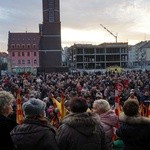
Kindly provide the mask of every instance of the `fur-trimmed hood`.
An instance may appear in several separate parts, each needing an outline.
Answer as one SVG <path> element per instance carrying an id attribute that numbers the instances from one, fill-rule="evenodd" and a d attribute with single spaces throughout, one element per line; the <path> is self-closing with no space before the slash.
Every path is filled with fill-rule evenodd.
<path id="1" fill-rule="evenodd" d="M 82 134 L 86 135 L 87 136 L 91 135 L 91 133 L 92 135 L 94 131 L 95 133 L 96 126 L 99 126 L 100 124 L 100 120 L 98 116 L 99 115 L 96 115 L 92 113 L 88 112 L 83 112 L 85 113 L 72 113 L 65 117 L 63 121 L 62 120 L 62 124 L 65 124 L 69 126 Z"/>
<path id="2" fill-rule="evenodd" d="M 150 118 L 141 116 L 140 115 L 134 116 L 130 117 L 132 116 L 128 116 L 123 113 L 121 113 L 119 117 L 119 119 L 122 123 L 123 122 L 131 124 L 150 124 Z"/>

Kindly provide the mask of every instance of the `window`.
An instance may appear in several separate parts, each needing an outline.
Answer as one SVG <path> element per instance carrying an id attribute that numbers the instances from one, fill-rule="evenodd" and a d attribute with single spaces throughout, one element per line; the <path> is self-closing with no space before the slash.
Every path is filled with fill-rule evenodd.
<path id="1" fill-rule="evenodd" d="M 27 60 L 27 64 L 30 64 L 30 60 Z"/>
<path id="2" fill-rule="evenodd" d="M 15 53 L 13 51 L 12 54 L 13 58 L 15 55 Z"/>
<path id="3" fill-rule="evenodd" d="M 30 52 L 27 52 L 27 56 L 30 56 Z"/>
<path id="4" fill-rule="evenodd" d="M 20 48 L 20 44 L 17 44 L 17 48 Z"/>
<path id="5" fill-rule="evenodd" d="M 21 64 L 21 62 L 22 61 L 18 60 L 18 64 Z"/>
<path id="6" fill-rule="evenodd" d="M 24 52 L 22 52 L 22 56 L 24 56 Z"/>
<path id="7" fill-rule="evenodd" d="M 22 46 L 23 50 L 25 47 L 24 43 Z"/>
<path id="8" fill-rule="evenodd" d="M 84 48 L 84 53 L 87 54 L 94 54 L 95 52 L 94 48 L 86 48 L 85 50 Z"/>
<path id="9" fill-rule="evenodd" d="M 25 60 L 22 60 L 22 64 L 25 64 Z"/>
<path id="10" fill-rule="evenodd" d="M 30 44 L 27 44 L 27 48 L 30 48 Z"/>
<path id="11" fill-rule="evenodd" d="M 83 54 L 83 49 L 77 49 L 77 54 Z"/>
<path id="12" fill-rule="evenodd" d="M 12 43 L 11 48 L 15 48 L 15 45 L 13 44 Z"/>
<path id="13" fill-rule="evenodd" d="M 37 62 L 38 61 L 34 60 L 34 64 L 37 64 Z"/>
<path id="14" fill-rule="evenodd" d="M 33 44 L 33 48 L 36 48 L 36 46 L 37 45 Z"/>
<path id="15" fill-rule="evenodd" d="M 15 65 L 15 60 L 12 60 L 12 65 Z"/>
<path id="16" fill-rule="evenodd" d="M 36 52 L 34 52 L 34 56 L 36 56 Z"/>
<path id="17" fill-rule="evenodd" d="M 105 49 L 103 48 L 97 48 L 96 51 L 97 54 L 100 54 L 105 53 Z"/>
<path id="18" fill-rule="evenodd" d="M 106 51 L 106 53 L 120 53 L 120 49 L 118 48 L 107 48 Z"/>
<path id="19" fill-rule="evenodd" d="M 18 52 L 18 56 L 20 56 L 20 52 Z"/>

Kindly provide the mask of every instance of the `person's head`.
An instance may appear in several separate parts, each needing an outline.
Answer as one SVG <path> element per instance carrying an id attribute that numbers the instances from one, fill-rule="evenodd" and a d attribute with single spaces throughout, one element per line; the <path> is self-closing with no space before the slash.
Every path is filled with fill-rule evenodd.
<path id="1" fill-rule="evenodd" d="M 45 111 L 46 105 L 42 100 L 33 98 L 31 100 L 30 98 L 27 102 L 23 103 L 22 107 L 24 115 L 26 118 L 32 118 L 36 117 L 43 116 L 45 115 Z"/>
<path id="2" fill-rule="evenodd" d="M 81 97 L 74 97 L 74 98 L 70 100 L 69 104 L 71 112 L 76 113 L 81 113 L 86 112 L 88 108 L 88 103 L 87 105 L 86 99 L 85 99 Z"/>
<path id="3" fill-rule="evenodd" d="M 15 99 L 13 95 L 9 92 L 5 91 L 0 91 L 0 114 L 6 116 L 6 117 L 12 113 L 13 111 L 13 110 L 12 106 Z"/>
<path id="4" fill-rule="evenodd" d="M 130 116 L 134 116 L 138 115 L 139 111 L 139 105 L 138 101 L 132 100 L 126 100 L 124 103 L 123 107 L 123 111 L 125 115 Z"/>
<path id="5" fill-rule="evenodd" d="M 130 92 L 130 96 L 134 95 L 136 93 L 132 91 Z"/>
<path id="6" fill-rule="evenodd" d="M 29 98 L 35 98 L 35 94 L 31 93 L 29 96 Z"/>
<path id="7" fill-rule="evenodd" d="M 131 89 L 130 91 L 130 95 L 131 97 L 135 95 L 135 89 Z"/>
<path id="8" fill-rule="evenodd" d="M 77 96 L 77 92 L 71 91 L 70 94 L 71 99 L 72 98 Z"/>
<path id="9" fill-rule="evenodd" d="M 104 98 L 103 97 L 103 96 L 101 92 L 97 92 L 99 93 L 96 93 L 96 100 Z"/>
<path id="10" fill-rule="evenodd" d="M 100 114 L 104 113 L 110 110 L 110 105 L 108 101 L 103 99 L 98 99 L 100 100 L 95 100 L 93 104 L 93 112 Z"/>
<path id="11" fill-rule="evenodd" d="M 147 91 L 145 91 L 144 95 L 147 96 L 149 96 L 149 92 Z"/>

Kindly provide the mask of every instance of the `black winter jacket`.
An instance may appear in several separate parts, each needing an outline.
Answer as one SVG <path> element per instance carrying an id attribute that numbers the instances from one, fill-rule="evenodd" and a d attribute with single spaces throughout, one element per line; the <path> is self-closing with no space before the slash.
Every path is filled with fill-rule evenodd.
<path id="1" fill-rule="evenodd" d="M 29 119 L 25 120 L 23 124 L 16 126 L 11 132 L 11 137 L 17 149 L 18 150 L 58 150 L 58 146 L 55 137 L 55 130 L 51 127 L 47 125 L 42 124 L 38 121 L 36 120 L 32 120 Z"/>
<path id="2" fill-rule="evenodd" d="M 14 148 L 14 147 L 10 134 L 11 130 L 17 125 L 13 120 L 9 119 L 9 118 L 2 115 L 0 115 L 0 145 L 2 150 L 2 148 L 8 150 L 13 150 Z"/>
<path id="3" fill-rule="evenodd" d="M 149 150 L 150 148 L 150 119 L 146 117 L 138 116 L 131 117 L 127 116 L 123 113 L 122 113 L 119 118 L 120 122 L 120 126 L 117 130 L 116 133 L 119 138 L 120 136 L 123 141 L 125 146 L 124 149 L 125 150 Z"/>
<path id="4" fill-rule="evenodd" d="M 86 113 L 79 113 L 77 114 L 73 113 L 66 116 L 62 122 L 62 125 L 58 128 L 58 132 L 57 138 L 60 150 L 104 150 L 106 149 L 105 138 L 105 134 L 103 129 L 98 120 L 90 113 L 84 112 Z"/>

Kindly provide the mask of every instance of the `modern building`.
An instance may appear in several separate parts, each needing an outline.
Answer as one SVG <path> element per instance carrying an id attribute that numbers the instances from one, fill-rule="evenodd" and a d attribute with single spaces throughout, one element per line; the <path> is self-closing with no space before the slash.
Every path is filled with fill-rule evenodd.
<path id="1" fill-rule="evenodd" d="M 8 63 L 8 54 L 5 52 L 0 52 L 0 64 L 3 63 Z"/>
<path id="2" fill-rule="evenodd" d="M 91 70 L 98 71 L 102 69 L 106 69 L 107 67 L 116 66 L 124 68 L 127 68 L 128 62 L 128 43 L 104 43 L 99 45 L 83 44 L 75 44 L 68 49 L 69 53 L 70 53 L 70 57 L 68 60 L 71 68 L 77 70 Z"/>
<path id="3" fill-rule="evenodd" d="M 141 69 L 145 68 L 146 69 L 150 69 L 150 41 L 142 41 L 132 46 L 130 46 L 129 51 L 129 67 L 132 68 L 136 68 Z"/>
<path id="4" fill-rule="evenodd" d="M 8 54 L 4 52 L 0 52 L 0 75 L 4 72 L 6 71 L 7 73 L 8 67 Z"/>
<path id="5" fill-rule="evenodd" d="M 9 71 L 12 72 L 18 73 L 21 72 L 29 72 L 36 73 L 37 69 L 39 66 L 39 45 L 40 37 L 39 33 L 26 33 L 28 32 L 22 33 L 10 33 L 9 31 L 8 40 L 8 53 Z"/>

